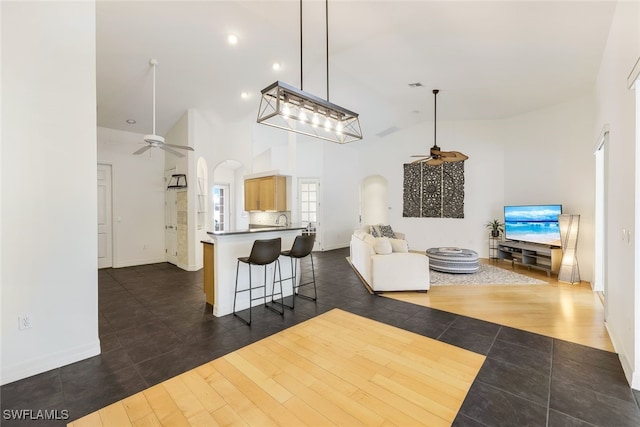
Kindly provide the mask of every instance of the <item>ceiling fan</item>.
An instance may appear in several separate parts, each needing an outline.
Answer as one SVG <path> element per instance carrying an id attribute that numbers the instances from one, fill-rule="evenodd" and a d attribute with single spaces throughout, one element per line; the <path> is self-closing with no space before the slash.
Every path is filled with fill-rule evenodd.
<path id="1" fill-rule="evenodd" d="M 180 145 L 169 144 L 165 143 L 165 138 L 156 134 L 156 68 L 158 64 L 157 59 L 150 59 L 149 63 L 153 68 L 153 127 L 152 134 L 146 135 L 144 137 L 144 141 L 149 144 L 132 153 L 135 155 L 141 154 L 152 148 L 159 148 L 178 157 L 183 157 L 185 155 L 173 149 L 179 149 L 193 151 L 192 147 Z"/>
<path id="2" fill-rule="evenodd" d="M 460 162 L 468 159 L 468 156 L 458 151 L 441 151 L 440 147 L 436 145 L 436 124 L 437 102 L 437 95 L 439 91 L 438 89 L 433 89 L 434 99 L 434 145 L 431 147 L 429 155 L 413 155 L 410 157 L 419 157 L 419 159 L 413 161 L 412 163 L 416 163 L 423 162 L 429 165 L 435 166 L 440 165 L 446 162 Z"/>

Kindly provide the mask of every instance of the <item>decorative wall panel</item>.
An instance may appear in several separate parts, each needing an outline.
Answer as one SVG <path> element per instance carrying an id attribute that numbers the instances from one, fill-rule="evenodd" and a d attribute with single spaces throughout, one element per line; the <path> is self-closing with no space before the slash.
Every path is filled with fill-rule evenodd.
<path id="1" fill-rule="evenodd" d="M 404 164 L 403 213 L 403 217 L 459 218 L 464 218 L 464 162 L 448 162 L 435 166 L 421 162 Z"/>

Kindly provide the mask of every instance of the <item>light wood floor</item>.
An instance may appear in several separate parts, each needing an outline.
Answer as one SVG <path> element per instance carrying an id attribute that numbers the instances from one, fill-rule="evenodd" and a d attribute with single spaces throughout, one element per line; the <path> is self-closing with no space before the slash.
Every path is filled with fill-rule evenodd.
<path id="1" fill-rule="evenodd" d="M 73 422 L 70 426 L 156 426 L 160 425 L 193 426 L 241 425 L 256 426 L 283 425 L 290 426 L 313 425 L 403 425 L 450 426 L 486 357 L 459 348 L 339 310 L 334 310 L 276 334 L 152 387 Z"/>
<path id="2" fill-rule="evenodd" d="M 402 292 L 385 293 L 384 296 L 504 325 L 608 351 L 614 350 L 604 324 L 604 307 L 598 295 L 592 291 L 589 284 L 585 282 L 574 285 L 558 282 L 556 277 L 547 277 L 546 273 L 517 266 L 515 272 L 548 281 L 550 285 L 523 285 L 511 286 L 489 285 L 432 286 L 428 293 Z M 491 263 L 502 268 L 511 269 L 511 264 L 503 261 Z M 489 260 L 480 260 L 487 264 Z"/>

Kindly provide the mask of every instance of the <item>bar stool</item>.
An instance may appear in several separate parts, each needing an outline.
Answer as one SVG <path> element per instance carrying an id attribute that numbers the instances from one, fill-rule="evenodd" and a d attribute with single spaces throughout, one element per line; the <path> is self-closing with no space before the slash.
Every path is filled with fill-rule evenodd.
<path id="1" fill-rule="evenodd" d="M 252 302 L 263 298 L 265 307 L 282 315 L 284 314 L 284 309 L 279 310 L 267 304 L 267 292 L 266 288 L 267 278 L 267 266 L 275 262 L 278 269 L 280 280 L 275 281 L 276 271 L 274 266 L 272 291 L 271 292 L 271 301 L 274 302 L 273 299 L 276 281 L 280 283 L 280 297 L 282 300 L 282 279 L 279 259 L 281 248 L 281 238 L 264 240 L 255 240 L 252 247 L 251 254 L 247 257 L 239 257 L 237 263 L 236 277 L 233 314 L 243 320 L 250 326 L 252 318 Z M 244 292 L 249 292 L 249 320 L 245 319 L 236 312 L 236 304 L 237 296 Z M 247 264 L 249 268 L 249 286 L 245 289 L 238 290 L 238 279 L 239 267 L 241 262 Z M 262 284 L 258 286 L 253 287 L 251 270 L 253 265 L 264 266 L 264 280 Z M 254 298 L 253 299 L 252 290 L 263 289 L 263 296 Z"/>
<path id="2" fill-rule="evenodd" d="M 314 265 L 312 252 L 315 241 L 315 234 L 308 234 L 306 235 L 300 235 L 296 237 L 290 250 L 282 251 L 280 255 L 289 257 L 291 262 L 291 277 L 282 279 L 282 281 L 291 279 L 292 283 L 292 301 L 291 305 L 284 304 L 284 298 L 281 304 L 293 310 L 295 303 L 295 298 L 296 296 L 310 300 L 315 301 L 317 300 L 317 294 Z M 300 283 L 296 285 L 296 281 L 298 273 L 297 268 L 297 264 L 294 260 L 300 260 L 310 255 L 311 263 L 312 280 L 305 283 Z M 312 297 L 298 293 L 298 288 L 313 284 L 314 297 Z M 280 304 L 279 302 L 274 301 L 275 303 Z M 299 273 L 302 277 L 302 272 Z"/>

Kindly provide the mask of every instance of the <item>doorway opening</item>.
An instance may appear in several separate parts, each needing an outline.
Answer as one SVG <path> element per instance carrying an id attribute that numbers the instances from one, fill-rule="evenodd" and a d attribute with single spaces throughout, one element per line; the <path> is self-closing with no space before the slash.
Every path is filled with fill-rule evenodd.
<path id="1" fill-rule="evenodd" d="M 607 213 L 606 208 L 607 204 L 608 170 L 609 130 L 608 126 L 605 126 L 598 140 L 594 151 L 595 159 L 595 179 L 596 183 L 595 194 L 595 230 L 594 241 L 595 249 L 593 290 L 598 293 L 603 299 L 606 294 L 606 287 L 607 243 L 607 234 L 606 230 L 607 218 Z"/>
<path id="2" fill-rule="evenodd" d="M 108 268 L 113 266 L 113 237 L 112 214 L 112 168 L 110 164 L 97 164 L 97 190 L 98 212 L 98 268 Z"/>

